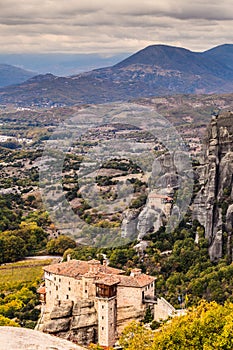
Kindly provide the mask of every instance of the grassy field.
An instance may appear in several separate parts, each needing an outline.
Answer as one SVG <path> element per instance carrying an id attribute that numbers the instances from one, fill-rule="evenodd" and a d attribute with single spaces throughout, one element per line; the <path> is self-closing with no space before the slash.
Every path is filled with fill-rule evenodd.
<path id="1" fill-rule="evenodd" d="M 36 282 L 40 280 L 43 276 L 43 266 L 49 265 L 53 260 L 27 260 L 0 266 L 0 292 L 11 287 L 15 287 L 22 283 L 32 282 Z"/>

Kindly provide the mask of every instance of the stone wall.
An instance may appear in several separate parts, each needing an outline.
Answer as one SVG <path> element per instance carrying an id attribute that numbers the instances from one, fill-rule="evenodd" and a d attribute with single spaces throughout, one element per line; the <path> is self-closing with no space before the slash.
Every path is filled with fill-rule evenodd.
<path id="1" fill-rule="evenodd" d="M 116 313 L 117 315 L 116 308 L 116 297 L 114 297 L 109 299 L 103 298 L 98 298 L 97 302 L 98 312 L 98 320 L 99 318 L 98 327 L 98 343 L 102 346 L 112 346 L 115 344 L 116 340 Z"/>
<path id="2" fill-rule="evenodd" d="M 74 301 L 82 299 L 93 299 L 95 296 L 95 287 L 94 280 L 93 276 L 89 276 L 81 277 L 78 279 L 72 278 L 65 276 L 53 274 L 49 274 L 48 272 L 45 272 L 46 301 L 46 307 L 49 312 L 54 304 L 59 301 L 60 296 L 62 295 L 64 299 Z"/>
<path id="3" fill-rule="evenodd" d="M 176 314 L 176 311 L 174 307 L 168 302 L 163 298 L 159 298 L 158 297 L 157 302 L 154 306 L 154 320 L 158 321 L 165 320 L 172 316 Z"/>

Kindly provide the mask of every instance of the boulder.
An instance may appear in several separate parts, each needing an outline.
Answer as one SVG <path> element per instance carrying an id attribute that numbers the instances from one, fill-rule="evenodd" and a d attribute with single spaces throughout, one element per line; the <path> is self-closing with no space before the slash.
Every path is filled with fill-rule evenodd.
<path id="1" fill-rule="evenodd" d="M 69 318 L 62 318 L 58 319 L 55 319 L 50 321 L 45 324 L 43 331 L 46 333 L 55 333 L 64 332 L 69 330 L 70 324 L 71 319 Z"/>
<path id="2" fill-rule="evenodd" d="M 72 313 L 73 303 L 72 301 L 64 301 L 59 304 L 60 305 L 54 306 L 54 307 L 51 313 L 50 317 L 53 321 L 53 319 L 58 319 L 68 317 L 70 317 Z"/>

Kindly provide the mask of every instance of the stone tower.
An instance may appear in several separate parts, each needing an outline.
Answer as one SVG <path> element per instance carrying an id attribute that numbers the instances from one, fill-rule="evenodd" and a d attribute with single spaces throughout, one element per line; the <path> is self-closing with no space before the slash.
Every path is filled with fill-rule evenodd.
<path id="1" fill-rule="evenodd" d="M 115 345 L 116 339 L 116 332 L 117 310 L 117 284 L 119 283 L 119 279 L 116 277 L 110 276 L 96 282 L 96 294 L 98 321 L 98 343 L 102 346 L 106 346 L 106 347 Z"/>

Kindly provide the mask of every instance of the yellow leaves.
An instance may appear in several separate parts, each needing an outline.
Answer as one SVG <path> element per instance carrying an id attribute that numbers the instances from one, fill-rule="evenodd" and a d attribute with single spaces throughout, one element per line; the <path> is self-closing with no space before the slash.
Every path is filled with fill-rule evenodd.
<path id="1" fill-rule="evenodd" d="M 223 343 L 226 342 L 227 335 L 229 335 L 228 343 L 232 345 L 232 337 L 227 327 L 232 328 L 228 326 L 229 323 L 228 318 L 233 316 L 233 304 L 228 303 L 225 306 L 219 305 L 215 302 L 209 303 L 202 301 L 197 307 L 192 309 L 184 316 L 173 319 L 171 323 L 162 327 L 162 330 L 155 335 L 154 341 L 153 350 L 168 349 L 178 350 L 195 349 L 197 350 L 202 349 L 207 350 L 228 349 L 228 347 L 224 347 Z M 229 347 L 232 350 L 233 347 Z M 232 326 L 233 328 L 233 321 Z"/>
<path id="2" fill-rule="evenodd" d="M 153 332 L 140 325 L 141 324 L 135 321 L 134 321 L 128 325 L 124 330 L 120 338 L 119 344 L 124 348 L 122 349 L 132 350 L 136 350 L 141 349 L 146 350 L 150 350 L 153 342 Z"/>
<path id="3" fill-rule="evenodd" d="M 12 320 L 8 318 L 1 315 L 0 316 L 0 326 L 8 326 L 15 327 L 19 327 L 19 324 Z"/>
<path id="4" fill-rule="evenodd" d="M 127 327 L 125 329 L 121 337 L 120 342 L 124 349 L 125 350 L 145 349 L 156 350 L 233 350 L 233 303 L 228 302 L 224 305 L 220 305 L 215 302 L 209 303 L 203 300 L 198 306 L 189 310 L 186 315 L 174 318 L 170 321 L 166 323 L 154 332 L 144 328 L 139 323 L 133 322 Z"/>

